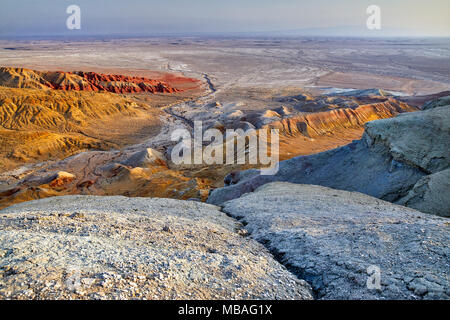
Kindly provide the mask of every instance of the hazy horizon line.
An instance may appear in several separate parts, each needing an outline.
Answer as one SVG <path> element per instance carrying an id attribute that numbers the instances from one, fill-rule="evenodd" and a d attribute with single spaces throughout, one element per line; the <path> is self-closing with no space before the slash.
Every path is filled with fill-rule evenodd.
<path id="1" fill-rule="evenodd" d="M 353 26 L 336 26 L 338 27 L 310 28 L 283 30 L 249 31 L 220 31 L 196 32 L 192 31 L 184 32 L 159 32 L 137 33 L 124 32 L 102 33 L 85 33 L 79 30 L 66 31 L 60 33 L 46 34 L 42 33 L 28 34 L 4 34 L 0 33 L 0 40 L 27 39 L 35 39 L 70 38 L 74 39 L 93 38 L 151 38 L 164 37 L 168 38 L 173 37 L 248 37 L 262 38 L 266 37 L 275 38 L 347 38 L 370 39 L 450 39 L 450 35 L 415 34 L 415 35 L 400 33 L 386 34 L 379 31 L 372 32 L 368 30 L 365 35 L 362 29 L 355 29 L 356 33 L 339 33 L 339 29 L 346 28 L 353 28 Z M 338 33 L 325 34 L 324 30 L 334 30 Z"/>

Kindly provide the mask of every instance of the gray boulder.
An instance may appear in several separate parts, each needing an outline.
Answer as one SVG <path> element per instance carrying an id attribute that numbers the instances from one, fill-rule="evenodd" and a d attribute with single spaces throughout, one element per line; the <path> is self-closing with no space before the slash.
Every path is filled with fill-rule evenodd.
<path id="1" fill-rule="evenodd" d="M 434 108 L 444 106 L 450 105 L 450 96 L 444 96 L 430 101 L 426 103 L 422 106 L 422 109 L 425 110 Z"/>
<path id="2" fill-rule="evenodd" d="M 365 131 L 365 137 L 369 140 L 369 144 L 382 145 L 386 147 L 390 156 L 395 160 L 421 170 L 427 173 L 435 173 L 450 167 L 450 105 L 447 106 L 434 108 L 424 111 L 400 114 L 395 118 L 373 121 L 366 124 Z"/>
<path id="3" fill-rule="evenodd" d="M 450 187 L 450 169 L 447 169 L 434 174 L 428 175 L 419 180 L 404 198 L 400 199 L 397 203 L 425 212 L 435 212 L 444 217 L 450 217 L 450 197 L 449 193 Z"/>
<path id="4" fill-rule="evenodd" d="M 262 245 L 251 239 L 242 237 L 242 225 L 213 206 L 197 202 L 166 199 L 82 196 L 66 196 L 43 199 L 19 204 L 0 211 L 0 299 L 261 299 L 312 299 L 310 288 L 306 281 L 299 280 L 274 259 Z"/>
<path id="5" fill-rule="evenodd" d="M 255 191 L 225 203 L 222 210 L 245 223 L 251 237 L 262 243 L 285 265 L 300 278 L 310 282 L 317 297 L 323 299 L 450 299 L 449 259 L 450 231 L 447 219 L 421 213 L 415 210 L 380 200 L 360 193 L 341 191 L 319 186 L 294 184 L 278 182 L 266 184 Z"/>

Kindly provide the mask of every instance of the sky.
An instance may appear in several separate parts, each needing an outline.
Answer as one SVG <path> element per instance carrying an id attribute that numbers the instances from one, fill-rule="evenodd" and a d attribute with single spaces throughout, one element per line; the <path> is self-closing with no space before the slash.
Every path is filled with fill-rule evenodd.
<path id="1" fill-rule="evenodd" d="M 0 37 L 76 35 L 139 35 L 184 34 L 246 33 L 301 35 L 346 36 L 358 35 L 389 36 L 450 36 L 450 0 L 279 0 L 98 0 L 0 0 Z M 381 9 L 381 31 L 369 31 L 366 27 L 367 14 L 365 9 L 370 5 L 378 5 Z M 65 9 L 73 3 L 81 8 L 81 30 L 67 30 L 66 20 L 69 16 Z"/>

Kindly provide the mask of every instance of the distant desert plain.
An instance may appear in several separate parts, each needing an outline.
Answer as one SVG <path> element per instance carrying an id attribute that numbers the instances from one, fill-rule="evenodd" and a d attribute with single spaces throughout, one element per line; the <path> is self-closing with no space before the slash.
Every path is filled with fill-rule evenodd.
<path id="1" fill-rule="evenodd" d="M 402 112 L 414 111 L 426 101 L 443 95 L 450 89 L 449 40 L 374 40 L 311 38 L 190 38 L 155 38 L 82 40 L 76 41 L 46 40 L 0 41 L 0 102 L 1 106 L 0 163 L 0 203 L 3 208 L 14 203 L 56 195 L 77 194 L 144 196 L 161 196 L 180 199 L 194 198 L 205 201 L 211 189 L 222 186 L 224 177 L 235 170 L 252 167 L 244 165 L 179 167 L 171 162 L 167 155 L 174 143 L 169 136 L 177 127 L 192 130 L 193 121 L 202 121 L 204 129 L 216 128 L 222 131 L 235 128 L 252 129 L 276 128 L 280 130 L 280 160 L 329 150 L 361 138 L 366 122 L 376 119 L 388 118 Z"/>

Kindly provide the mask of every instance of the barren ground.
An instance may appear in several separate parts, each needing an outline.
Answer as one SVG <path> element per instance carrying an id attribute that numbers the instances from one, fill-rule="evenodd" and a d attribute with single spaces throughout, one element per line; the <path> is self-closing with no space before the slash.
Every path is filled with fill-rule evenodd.
<path id="1" fill-rule="evenodd" d="M 40 158 L 41 163 L 31 162 L 26 166 L 2 174 L 0 178 L 0 190 L 8 190 L 31 174 L 41 175 L 50 171 L 67 171 L 87 180 L 73 182 L 83 184 L 97 177 L 95 164 L 118 161 L 117 154 L 124 159 L 134 151 L 150 148 L 165 152 L 171 147 L 170 134 L 176 128 L 191 128 L 193 121 L 200 120 L 208 126 L 220 125 L 226 127 L 252 122 L 262 126 L 291 116 L 272 112 L 281 108 L 295 111 L 297 115 L 348 107 L 345 104 L 374 104 L 381 112 L 366 115 L 351 125 L 333 125 L 328 128 L 319 128 L 320 134 L 312 138 L 303 134 L 288 134 L 280 138 L 280 156 L 282 160 L 298 155 L 313 154 L 341 146 L 361 137 L 364 123 L 371 120 L 393 116 L 392 110 L 399 106 L 398 101 L 425 101 L 422 95 L 432 98 L 434 94 L 450 89 L 450 40 L 435 39 L 391 40 L 326 39 L 300 38 L 262 38 L 256 39 L 196 38 L 183 38 L 108 39 L 83 41 L 37 40 L 12 41 L 0 40 L 0 66 L 22 67 L 45 71 L 90 71 L 102 73 L 141 76 L 163 81 L 185 91 L 173 94 L 131 94 L 126 97 L 158 109 L 146 125 L 146 117 L 136 118 L 121 117 L 97 119 L 82 132 L 85 136 L 114 141 L 120 152 L 94 153 L 60 162 L 65 156 L 60 154 L 50 162 Z M 239 169 L 233 166 L 203 167 L 190 169 L 174 167 L 170 165 L 161 176 L 139 172 L 131 168 L 124 169 L 128 188 L 139 187 L 146 194 L 137 194 L 115 187 L 105 193 L 183 198 L 194 197 L 205 198 L 207 188 L 223 185 L 223 177 L 232 170 Z M 344 89 L 372 89 L 383 89 L 391 92 L 394 100 L 357 100 L 348 99 L 341 105 L 334 100 L 328 103 L 325 95 Z M 94 184 L 91 191 L 83 188 L 83 194 L 102 194 Z M 37 197 L 26 192 L 21 201 Z M 171 188 L 171 183 L 182 187 L 167 192 L 164 188 Z M 298 95 L 303 95 L 309 103 L 299 102 Z M 75 163 L 77 159 L 89 159 L 88 163 Z M 241 117 L 238 123 L 233 120 L 236 114 Z M 187 76 L 201 81 L 186 81 Z M 266 116 L 266 111 L 273 113 L 276 117 Z M 405 110 L 412 111 L 408 106 L 399 105 Z M 86 150 L 78 149 L 68 155 Z M 332 117 L 324 114 L 324 120 Z M 82 170 L 82 174 L 70 170 Z M 107 145 L 100 150 L 109 150 Z M 205 188 L 199 193 L 196 188 Z"/>

